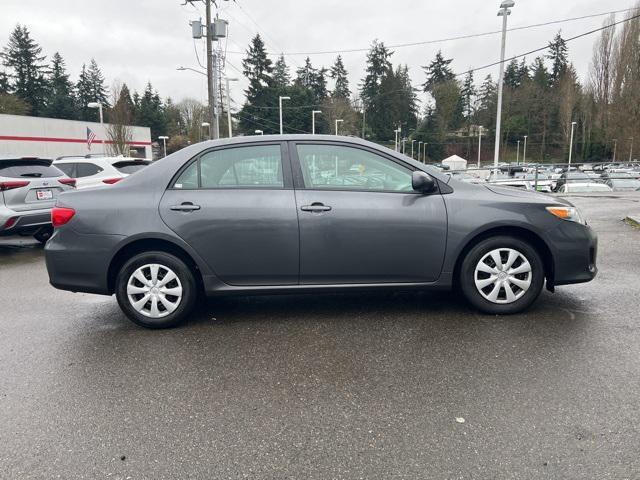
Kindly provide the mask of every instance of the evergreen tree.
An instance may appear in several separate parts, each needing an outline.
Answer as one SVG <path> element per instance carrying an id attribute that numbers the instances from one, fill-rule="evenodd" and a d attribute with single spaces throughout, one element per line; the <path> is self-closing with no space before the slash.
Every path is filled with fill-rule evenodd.
<path id="1" fill-rule="evenodd" d="M 324 67 L 317 70 L 312 80 L 311 90 L 313 91 L 315 98 L 315 103 L 320 104 L 328 96 L 327 83 L 326 79 L 328 70 Z"/>
<path id="2" fill-rule="evenodd" d="M 565 72 L 568 66 L 568 51 L 565 40 L 561 36 L 559 32 L 555 37 L 553 41 L 549 43 L 549 52 L 546 57 L 551 61 L 552 65 L 550 75 L 550 81 L 552 85 L 557 85 L 561 77 Z"/>
<path id="3" fill-rule="evenodd" d="M 346 70 L 340 55 L 339 54 L 330 70 L 330 76 L 334 82 L 334 88 L 331 94 L 333 98 L 342 98 L 347 99 L 350 97 L 351 93 L 349 89 L 349 83 Z"/>
<path id="4" fill-rule="evenodd" d="M 504 76 L 504 86 L 510 87 L 514 89 L 518 87 L 520 83 L 520 67 L 516 59 L 512 59 L 507 65 L 505 69 Z"/>
<path id="5" fill-rule="evenodd" d="M 91 59 L 87 72 L 94 100 L 91 101 L 102 103 L 103 107 L 109 107 L 108 90 L 106 86 L 104 77 L 95 59 Z"/>
<path id="6" fill-rule="evenodd" d="M 467 125 L 470 125 L 471 121 L 474 111 L 474 100 L 477 92 L 474 84 L 473 71 L 470 70 L 467 74 L 464 81 L 461 91 L 462 104 L 463 108 L 463 113 L 467 121 Z"/>
<path id="7" fill-rule="evenodd" d="M 158 93 L 153 88 L 149 81 L 145 88 L 143 95 L 139 98 L 139 102 L 135 110 L 135 119 L 136 125 L 145 126 L 149 127 L 151 131 L 151 137 L 155 139 L 166 133 L 166 120 L 163 105 Z"/>
<path id="8" fill-rule="evenodd" d="M 79 119 L 84 121 L 95 120 L 95 113 L 87 107 L 88 103 L 94 102 L 91 82 L 87 71 L 86 64 L 83 64 L 79 76 L 78 81 L 76 84 L 76 110 L 78 113 Z"/>
<path id="9" fill-rule="evenodd" d="M 297 77 L 296 78 L 295 83 L 303 87 L 311 89 L 313 86 L 317 75 L 317 71 L 312 65 L 309 57 L 306 57 L 304 65 L 296 70 Z"/>
<path id="10" fill-rule="evenodd" d="M 0 71 L 0 94 L 6 94 L 10 93 L 10 87 L 9 78 L 6 72 L 2 71 L 1 73 Z"/>
<path id="11" fill-rule="evenodd" d="M 53 118 L 71 119 L 75 118 L 76 113 L 75 104 L 75 96 L 73 90 L 73 85 L 66 70 L 65 62 L 60 54 L 57 51 L 52 58 L 48 83 L 46 107 L 44 112 L 45 116 Z"/>
<path id="12" fill-rule="evenodd" d="M 366 75 L 362 82 L 361 93 L 362 97 L 366 104 L 369 104 L 379 93 L 380 84 L 382 79 L 389 71 L 392 67 L 389 59 L 392 54 L 386 47 L 383 42 L 379 42 L 375 39 L 367 55 L 366 70 Z"/>
<path id="13" fill-rule="evenodd" d="M 424 69 L 427 76 L 427 80 L 423 85 L 423 90 L 426 92 L 431 92 L 434 86 L 440 83 L 454 79 L 455 77 L 453 72 L 449 66 L 453 59 L 445 59 L 443 56 L 441 51 L 438 51 L 434 60 L 427 66 L 421 67 Z"/>
<path id="14" fill-rule="evenodd" d="M 285 61 L 284 55 L 280 55 L 278 59 L 275 64 L 273 74 L 273 86 L 280 88 L 284 88 L 290 85 L 291 81 L 289 69 Z"/>
<path id="15" fill-rule="evenodd" d="M 10 87 L 13 93 L 29 105 L 31 114 L 37 116 L 41 115 L 45 107 L 46 85 L 45 75 L 47 66 L 43 63 L 46 57 L 42 54 L 42 48 L 32 39 L 26 26 L 17 25 L 10 36 L 8 43 L 0 55 L 4 66 L 8 68 L 11 79 Z"/>
<path id="16" fill-rule="evenodd" d="M 243 74 L 249 79 L 249 87 L 247 91 L 247 99 L 255 98 L 264 87 L 271 85 L 272 81 L 273 66 L 271 61 L 268 57 L 266 52 L 264 43 L 258 33 L 252 40 L 249 48 L 247 52 L 247 57 L 242 61 L 243 69 Z"/>

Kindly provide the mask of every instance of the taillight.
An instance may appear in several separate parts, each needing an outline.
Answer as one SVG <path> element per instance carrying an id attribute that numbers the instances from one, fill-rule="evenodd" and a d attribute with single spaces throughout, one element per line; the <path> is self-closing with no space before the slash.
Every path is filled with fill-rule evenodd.
<path id="1" fill-rule="evenodd" d="M 74 187 L 76 186 L 76 179 L 70 178 L 66 178 L 68 179 L 59 179 L 58 182 L 62 184 Z"/>
<path id="2" fill-rule="evenodd" d="M 4 191 L 23 187 L 27 186 L 31 182 L 27 181 L 3 181 L 5 182 L 0 182 L 0 191 Z"/>
<path id="3" fill-rule="evenodd" d="M 112 178 L 104 179 L 102 182 L 106 184 L 114 184 L 122 180 L 122 177 L 118 177 L 116 178 Z"/>
<path id="4" fill-rule="evenodd" d="M 5 223 L 2 228 L 4 229 L 8 229 L 15 225 L 18 219 L 18 217 L 10 217 Z"/>
<path id="5" fill-rule="evenodd" d="M 51 212 L 51 219 L 53 227 L 59 227 L 64 225 L 70 221 L 75 214 L 75 210 L 71 208 L 63 207 L 54 207 Z"/>

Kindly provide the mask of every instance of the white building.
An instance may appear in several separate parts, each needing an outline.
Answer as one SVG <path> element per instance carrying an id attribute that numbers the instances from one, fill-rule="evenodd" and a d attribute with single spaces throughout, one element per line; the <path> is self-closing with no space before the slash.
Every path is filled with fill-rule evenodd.
<path id="1" fill-rule="evenodd" d="M 33 156 L 44 158 L 55 158 L 70 155 L 109 154 L 108 146 L 111 142 L 107 138 L 107 129 L 110 125 L 92 122 L 0 114 L 0 155 Z M 131 156 L 146 158 L 152 159 L 152 152 L 150 131 L 148 127 L 131 126 L 132 140 L 130 144 Z"/>

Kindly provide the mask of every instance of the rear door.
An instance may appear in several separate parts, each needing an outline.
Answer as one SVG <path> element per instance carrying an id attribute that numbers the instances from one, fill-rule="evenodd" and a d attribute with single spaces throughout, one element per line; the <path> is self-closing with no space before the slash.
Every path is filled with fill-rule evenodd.
<path id="1" fill-rule="evenodd" d="M 293 162 L 300 233 L 300 284 L 318 284 L 431 282 L 439 277 L 442 267 L 446 243 L 447 217 L 443 198 L 438 192 L 426 195 L 413 191 L 411 182 L 412 170 L 408 165 L 365 147 L 329 142 L 321 143 L 300 142 L 291 145 Z"/>
<path id="2" fill-rule="evenodd" d="M 0 182 L 4 182 L 5 186 L 2 190 L 2 195 L 6 206 L 15 211 L 26 211 L 50 208 L 54 206 L 57 196 L 65 189 L 58 180 L 65 175 L 59 169 L 52 165 L 52 161 L 44 159 L 0 159 Z"/>
<path id="3" fill-rule="evenodd" d="M 285 145 L 277 141 L 256 144 L 222 147 L 204 152 L 185 166 L 165 193 L 160 203 L 160 214 L 167 225 L 199 253 L 221 280 L 231 285 L 289 285 L 298 283 L 299 256 L 298 223 L 290 163 Z"/>

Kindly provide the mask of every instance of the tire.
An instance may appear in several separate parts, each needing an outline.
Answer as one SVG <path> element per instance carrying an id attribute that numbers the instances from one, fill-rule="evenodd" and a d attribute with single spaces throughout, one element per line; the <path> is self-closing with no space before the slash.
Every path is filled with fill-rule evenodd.
<path id="1" fill-rule="evenodd" d="M 158 329 L 175 327 L 183 323 L 194 308 L 197 298 L 197 284 L 192 271 L 182 260 L 175 256 L 164 252 L 152 251 L 139 254 L 128 260 L 121 268 L 116 278 L 115 293 L 120 307 L 130 320 L 142 327 Z M 155 271 L 155 283 L 152 279 Z M 168 275 L 171 279 L 166 281 Z M 146 298 L 146 303 L 141 302 Z M 175 275 L 174 279 L 171 274 Z"/>
<path id="2" fill-rule="evenodd" d="M 477 309 L 488 314 L 513 314 L 525 310 L 537 299 L 542 289 L 545 276 L 543 263 L 536 249 L 526 241 L 510 236 L 496 236 L 481 241 L 468 252 L 461 265 L 459 283 L 465 298 Z M 500 260 L 501 265 L 497 265 L 496 259 Z M 511 260 L 511 266 L 507 268 Z"/>
<path id="3" fill-rule="evenodd" d="M 33 236 L 36 240 L 42 244 L 46 244 L 46 243 L 53 233 L 53 227 L 44 227 L 40 229 L 33 235 Z"/>

